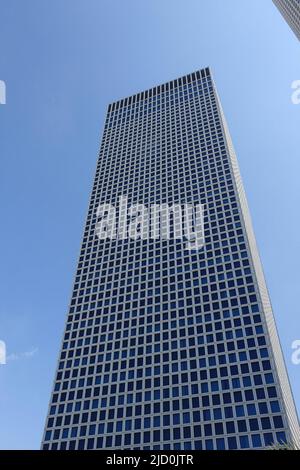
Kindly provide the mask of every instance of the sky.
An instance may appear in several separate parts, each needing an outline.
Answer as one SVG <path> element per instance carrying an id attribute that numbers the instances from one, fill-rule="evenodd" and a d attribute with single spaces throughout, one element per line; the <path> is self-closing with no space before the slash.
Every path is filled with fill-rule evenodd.
<path id="1" fill-rule="evenodd" d="M 211 67 L 237 154 L 244 183 L 296 404 L 300 412 L 300 366 L 292 363 L 292 342 L 300 338 L 300 308 L 299 304 L 300 264 L 299 214 L 300 196 L 299 176 L 300 172 L 300 106 L 292 103 L 292 82 L 300 79 L 300 44 L 270 0 L 186 0 L 26 0 L 0 0 L 0 79 L 6 83 L 6 105 L 0 105 L 0 211 L 1 215 L 0 274 L 0 340 L 5 341 L 7 349 L 7 364 L 0 367 L 0 449 L 39 449 L 69 302 L 107 105 L 111 102 L 207 66 Z"/>

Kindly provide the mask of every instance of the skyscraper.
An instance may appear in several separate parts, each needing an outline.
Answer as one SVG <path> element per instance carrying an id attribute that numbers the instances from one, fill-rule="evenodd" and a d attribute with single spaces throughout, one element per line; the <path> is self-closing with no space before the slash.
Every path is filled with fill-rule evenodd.
<path id="1" fill-rule="evenodd" d="M 277 7 L 299 40 L 300 40 L 300 0 L 272 0 Z"/>
<path id="2" fill-rule="evenodd" d="M 299 441 L 299 425 L 252 228 L 238 165 L 210 69 L 206 68 L 109 105 L 68 316 L 43 438 L 43 449 L 176 449 L 259 449 L 276 442 Z M 118 208 L 118 218 L 127 219 L 128 210 L 119 206 L 120 196 L 129 204 L 157 205 L 190 204 L 204 206 L 204 246 L 188 250 L 186 240 L 178 238 L 147 237 L 135 239 L 125 234 L 103 238 L 98 236 L 99 205 L 108 204 Z"/>

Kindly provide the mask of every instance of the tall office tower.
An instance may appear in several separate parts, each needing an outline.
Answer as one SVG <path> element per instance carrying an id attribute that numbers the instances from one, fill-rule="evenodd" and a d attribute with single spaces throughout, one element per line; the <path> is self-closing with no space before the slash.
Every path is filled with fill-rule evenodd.
<path id="1" fill-rule="evenodd" d="M 275 442 L 299 441 L 299 425 L 252 229 L 237 162 L 210 70 L 206 68 L 109 105 L 68 316 L 43 439 L 43 449 L 142 449 L 146 450 L 233 449 L 263 448 Z M 204 206 L 204 247 L 190 250 L 185 239 L 175 236 L 135 238 L 126 231 L 126 220 L 133 203 L 147 207 L 191 204 Z M 110 204 L 115 208 L 118 221 L 118 237 L 99 238 L 99 204 Z"/>
<path id="2" fill-rule="evenodd" d="M 273 2 L 277 7 L 289 25 L 296 35 L 300 41 L 300 0 L 273 0 Z"/>

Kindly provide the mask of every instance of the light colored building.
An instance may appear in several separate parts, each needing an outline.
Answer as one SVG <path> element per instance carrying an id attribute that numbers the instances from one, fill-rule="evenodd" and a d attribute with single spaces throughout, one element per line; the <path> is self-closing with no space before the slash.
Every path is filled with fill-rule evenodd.
<path id="1" fill-rule="evenodd" d="M 300 42 L 300 0 L 273 0 L 273 2 L 277 7 L 291 28 L 299 40 Z"/>

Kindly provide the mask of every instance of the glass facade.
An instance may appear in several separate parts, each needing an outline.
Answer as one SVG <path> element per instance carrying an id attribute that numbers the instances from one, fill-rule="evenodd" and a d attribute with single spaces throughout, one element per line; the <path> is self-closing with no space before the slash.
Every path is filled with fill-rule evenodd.
<path id="1" fill-rule="evenodd" d="M 300 42 L 300 0 L 272 0 L 277 7 L 299 40 Z"/>
<path id="2" fill-rule="evenodd" d="M 139 449 L 150 450 L 237 449 L 262 448 L 273 443 L 299 439 L 299 426 L 262 274 L 235 156 L 210 70 L 207 68 L 109 105 L 68 316 L 42 443 L 42 449 Z M 187 251 L 184 239 L 100 239 L 96 237 L 97 207 L 105 202 L 117 206 L 118 198 L 125 194 L 130 204 L 203 204 L 205 208 L 204 229 L 205 246 L 197 251 Z"/>

